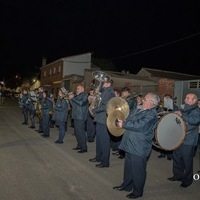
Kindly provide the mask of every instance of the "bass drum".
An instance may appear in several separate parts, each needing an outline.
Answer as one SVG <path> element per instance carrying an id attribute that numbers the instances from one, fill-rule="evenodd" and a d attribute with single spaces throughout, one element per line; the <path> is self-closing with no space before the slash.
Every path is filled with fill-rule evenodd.
<path id="1" fill-rule="evenodd" d="M 170 113 L 165 115 L 160 118 L 157 126 L 155 130 L 155 139 L 156 141 L 154 145 L 159 148 L 169 151 L 175 150 L 177 148 L 182 144 L 186 135 L 186 125 L 182 118 L 178 116 L 179 115 L 172 113 Z"/>

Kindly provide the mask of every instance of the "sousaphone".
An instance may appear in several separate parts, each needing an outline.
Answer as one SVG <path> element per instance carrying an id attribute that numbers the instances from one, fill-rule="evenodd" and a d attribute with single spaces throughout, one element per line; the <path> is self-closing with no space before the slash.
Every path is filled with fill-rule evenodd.
<path id="1" fill-rule="evenodd" d="M 123 128 L 119 128 L 116 123 L 117 123 L 118 118 L 119 119 L 124 121 L 128 116 L 129 114 L 129 106 L 127 102 L 123 98 L 119 97 L 114 97 L 110 99 L 107 104 L 107 126 L 109 131 L 113 136 L 117 137 L 121 136 L 124 132 L 124 130 Z"/>

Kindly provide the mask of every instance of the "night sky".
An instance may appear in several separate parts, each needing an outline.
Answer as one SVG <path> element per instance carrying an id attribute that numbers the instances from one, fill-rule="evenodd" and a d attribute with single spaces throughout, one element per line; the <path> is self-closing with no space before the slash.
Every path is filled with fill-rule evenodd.
<path id="1" fill-rule="evenodd" d="M 8 0 L 1 2 L 0 25 L 0 63 L 1 67 L 0 74 L 0 80 L 7 79 L 18 74 L 24 77 L 29 76 L 35 72 L 41 67 L 43 57 L 47 57 L 47 63 L 63 57 L 89 52 L 92 52 L 94 56 L 105 59 L 114 63 L 117 71 L 126 70 L 136 74 L 143 67 L 152 68 L 196 75 L 200 75 L 200 6 L 199 1 L 185 0 L 180 1 L 172 0 L 158 1 L 150 0 L 147 1 L 121 0 L 41 0 Z"/>

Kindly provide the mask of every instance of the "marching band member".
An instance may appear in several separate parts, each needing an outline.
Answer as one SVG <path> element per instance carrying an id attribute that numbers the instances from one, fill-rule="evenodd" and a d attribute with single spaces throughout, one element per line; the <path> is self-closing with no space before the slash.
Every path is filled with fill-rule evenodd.
<path id="1" fill-rule="evenodd" d="M 54 128 L 54 123 L 56 123 L 52 120 L 53 112 L 56 102 L 53 94 L 51 92 L 50 95 L 49 99 L 52 103 L 52 107 L 49 113 L 49 118 L 50 116 L 49 122 L 50 128 Z"/>
<path id="2" fill-rule="evenodd" d="M 24 119 L 22 123 L 23 125 L 27 125 L 28 123 L 28 102 L 29 96 L 28 91 L 25 87 L 22 91 L 21 95 L 20 93 L 19 105 L 22 109 L 23 119 Z"/>
<path id="3" fill-rule="evenodd" d="M 65 133 L 67 130 L 66 131 L 66 126 L 68 114 L 68 104 L 65 98 L 67 94 L 67 92 L 65 88 L 63 86 L 58 92 L 58 100 L 57 98 L 56 104 L 54 108 L 52 119 L 53 120 L 55 121 L 55 125 L 58 126 L 59 132 L 58 139 L 54 142 L 57 144 L 63 144 L 64 142 Z"/>
<path id="4" fill-rule="evenodd" d="M 87 138 L 88 142 L 94 142 L 95 136 L 96 135 L 95 126 L 94 118 L 95 117 L 91 116 L 90 112 L 88 112 L 87 117 L 86 125 L 87 129 L 86 127 L 87 131 Z M 92 87 L 89 91 L 88 98 L 89 106 L 93 100 L 94 96 L 94 90 Z"/>
<path id="5" fill-rule="evenodd" d="M 101 98 L 100 105 L 96 108 L 92 109 L 92 113 L 93 112 L 95 116 L 94 118 L 94 122 L 96 122 L 96 154 L 94 158 L 88 160 L 91 162 L 101 162 L 95 165 L 95 166 L 99 168 L 103 168 L 111 166 L 110 165 L 110 138 L 109 133 L 107 127 L 107 122 L 106 124 L 107 118 L 107 112 L 106 114 L 107 105 L 108 101 L 115 96 L 114 90 L 112 84 L 114 83 L 113 82 L 110 78 L 110 80 L 103 82 L 103 84 L 101 94 Z"/>
<path id="6" fill-rule="evenodd" d="M 136 109 L 137 107 L 137 102 L 133 96 L 132 97 L 130 88 L 126 87 L 123 87 L 121 90 L 121 96 L 124 100 L 125 99 L 129 106 L 130 112 L 132 109 Z M 119 157 L 117 158 L 123 159 L 125 156 L 125 151 L 121 150 L 118 150 L 119 154 Z M 124 135 L 122 135 L 121 140 L 123 136 Z"/>
<path id="7" fill-rule="evenodd" d="M 121 191 L 133 191 L 125 197 L 133 199 L 143 196 L 143 192 L 145 184 L 146 178 L 146 172 L 147 162 L 151 152 L 152 146 L 152 141 L 154 134 L 154 130 L 158 120 L 157 117 L 157 113 L 156 108 L 160 100 L 160 99 L 156 94 L 152 93 L 148 93 L 143 100 L 142 109 L 133 109 L 125 121 L 118 119 L 117 126 L 125 129 L 125 131 L 121 142 L 119 148 L 125 151 L 124 169 L 123 180 L 122 184 L 119 186 L 114 186 L 113 189 Z"/>
<path id="8" fill-rule="evenodd" d="M 188 93 L 186 96 L 184 101 L 184 105 L 180 111 L 175 111 L 175 113 L 183 119 L 186 123 L 186 134 L 185 138 L 183 142 L 178 148 L 173 151 L 173 176 L 167 179 L 170 181 L 181 181 L 181 183 L 180 187 L 186 188 L 186 187 L 190 186 L 193 182 L 193 161 L 195 149 L 195 146 L 197 146 L 200 120 L 200 110 L 197 105 L 198 98 L 197 98 L 196 94 L 192 93 Z"/>
<path id="9" fill-rule="evenodd" d="M 45 137 L 49 137 L 50 135 L 50 116 L 49 114 L 52 109 L 53 105 L 52 102 L 49 97 L 48 92 L 49 91 L 43 91 L 43 97 L 41 103 L 42 120 L 42 126 L 43 134 L 41 136 Z"/>
<path id="10" fill-rule="evenodd" d="M 43 133 L 42 127 L 42 123 L 41 110 L 41 105 L 43 96 L 43 92 L 44 90 L 42 86 L 41 85 L 38 89 L 37 98 L 37 104 L 36 113 L 38 117 L 39 121 L 39 127 L 37 131 L 36 129 L 36 132 L 41 133 Z"/>
<path id="11" fill-rule="evenodd" d="M 69 101 L 72 107 L 72 117 L 74 121 L 74 130 L 77 143 L 77 145 L 74 149 L 73 147 L 74 150 L 79 150 L 78 153 L 83 153 L 87 152 L 87 146 L 86 127 L 86 123 L 88 111 L 88 103 L 89 105 L 88 99 L 88 95 L 86 91 L 85 93 L 85 89 L 84 85 L 80 84 L 79 84 L 76 89 L 76 95 L 69 95 Z"/>
<path id="12" fill-rule="evenodd" d="M 29 98 L 28 102 L 29 100 L 29 105 L 28 107 L 29 111 L 29 115 L 31 123 L 31 126 L 28 127 L 34 129 L 35 127 L 35 122 L 36 108 L 35 103 L 36 105 L 37 101 L 36 95 L 34 91 L 30 91 L 29 94 Z"/>

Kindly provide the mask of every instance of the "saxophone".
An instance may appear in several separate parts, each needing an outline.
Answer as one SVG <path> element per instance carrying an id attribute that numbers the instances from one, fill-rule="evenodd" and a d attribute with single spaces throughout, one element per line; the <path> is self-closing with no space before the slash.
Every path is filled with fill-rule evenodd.
<path id="1" fill-rule="evenodd" d="M 37 119 L 42 119 L 42 117 L 41 104 L 38 102 L 40 101 L 36 102 L 36 116 L 39 118 Z"/>

